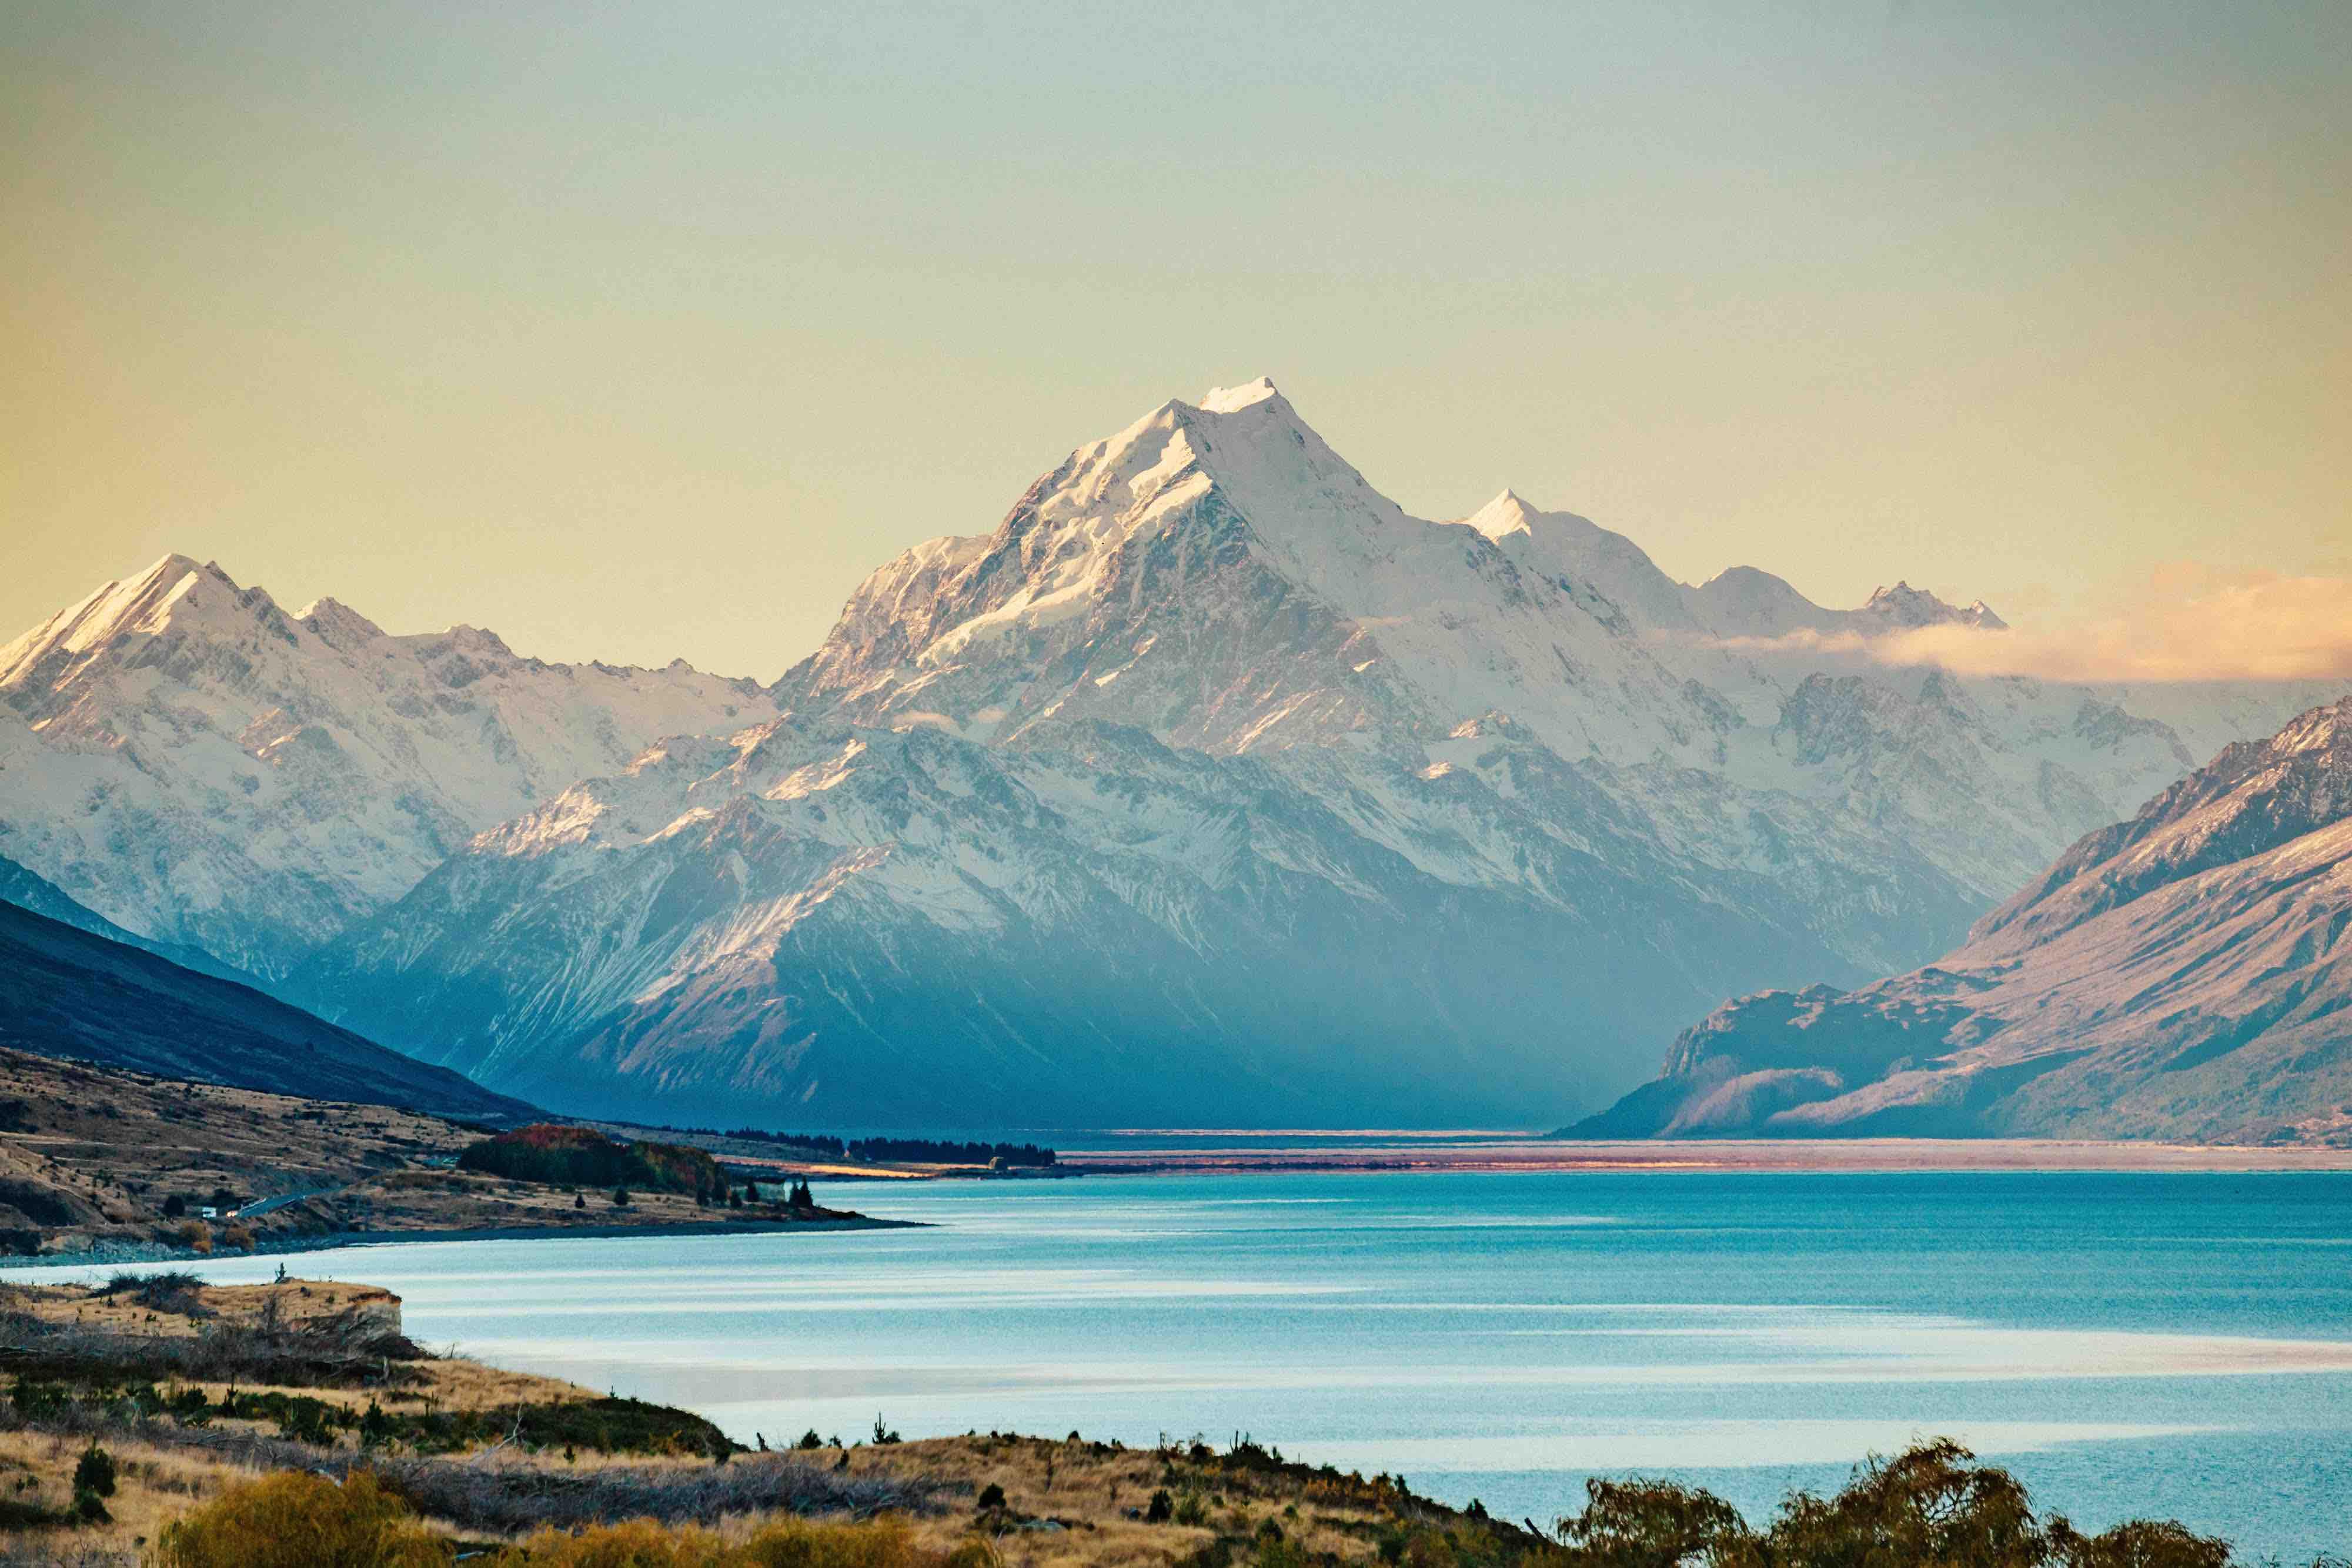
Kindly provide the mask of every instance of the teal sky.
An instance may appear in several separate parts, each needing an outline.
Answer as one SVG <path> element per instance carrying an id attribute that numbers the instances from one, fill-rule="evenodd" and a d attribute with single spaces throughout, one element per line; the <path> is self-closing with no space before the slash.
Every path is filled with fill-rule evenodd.
<path id="1" fill-rule="evenodd" d="M 211 559 L 292 604 L 331 591 L 395 630 L 486 623 L 524 652 L 775 674 L 814 643 L 857 578 L 916 538 L 990 528 L 1035 474 L 1159 402 L 1265 373 L 1376 486 L 1424 517 L 1461 516 L 1505 486 L 1628 532 L 1685 579 L 1752 562 L 1835 604 L 1899 576 L 2032 623 L 2128 605 L 2160 568 L 2352 577 L 2352 5 L 2110 5 L 1030 6 L 45 5 L 19 0 L 0 23 L 0 638 L 169 549 Z"/>

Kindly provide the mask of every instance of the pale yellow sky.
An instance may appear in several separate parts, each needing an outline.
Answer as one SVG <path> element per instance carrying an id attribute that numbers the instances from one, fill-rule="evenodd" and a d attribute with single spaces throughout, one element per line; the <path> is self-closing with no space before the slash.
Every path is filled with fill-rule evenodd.
<path id="1" fill-rule="evenodd" d="M 171 549 L 210 559 L 293 604 L 330 591 L 397 631 L 474 622 L 542 656 L 696 664 L 769 679 L 814 644 L 858 577 L 919 538 L 988 529 L 1039 471 L 1161 400 L 1266 373 L 1372 482 L 1423 516 L 1463 515 L 1503 486 L 1626 531 L 1686 580 L 1750 562 L 1836 604 L 1897 577 L 2055 625 L 2147 596 L 2158 568 L 2352 578 L 2352 7 L 2313 5 L 1959 6 L 1879 3 L 1787 9 L 1725 5 L 1301 7 L 710 7 L 16 6 L 0 43 L 0 638 Z"/>

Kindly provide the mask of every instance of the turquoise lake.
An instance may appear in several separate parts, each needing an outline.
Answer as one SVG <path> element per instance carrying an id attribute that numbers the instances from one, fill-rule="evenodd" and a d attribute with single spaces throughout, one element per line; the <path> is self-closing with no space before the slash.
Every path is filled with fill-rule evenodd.
<path id="1" fill-rule="evenodd" d="M 345 1249 L 288 1260 L 300 1274 L 373 1281 L 398 1291 L 420 1342 L 705 1412 L 742 1440 L 869 1435 L 877 1414 L 907 1437 L 994 1428 L 1127 1440 L 1245 1432 L 1295 1458 L 1402 1474 L 1420 1490 L 1545 1523 L 1579 1504 L 1585 1476 L 1640 1472 L 1696 1481 L 1760 1517 L 1791 1487 L 1833 1488 L 1862 1456 L 1948 1434 L 2020 1473 L 2042 1504 L 2093 1527 L 2135 1514 L 2176 1518 L 2255 1553 L 2298 1557 L 2352 1545 L 2352 1176 L 2335 1174 L 1227 1174 L 893 1186 L 820 1184 L 819 1198 L 935 1228 L 803 1236 L 427 1243 Z M 268 1278 L 275 1259 L 211 1263 L 215 1280 Z"/>

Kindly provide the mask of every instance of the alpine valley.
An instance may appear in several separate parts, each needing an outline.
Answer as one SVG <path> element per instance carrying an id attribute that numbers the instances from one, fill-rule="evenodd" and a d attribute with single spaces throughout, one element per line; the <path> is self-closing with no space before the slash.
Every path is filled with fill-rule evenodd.
<path id="1" fill-rule="evenodd" d="M 541 664 L 478 630 L 394 637 L 332 601 L 296 612 L 182 557 L 97 593 L 0 651 L 0 852 L 139 939 L 200 950 L 345 1028 L 546 1107 L 645 1120 L 954 1126 L 1552 1124 L 1605 1103 L 1652 1071 L 1661 1043 L 1727 996 L 1814 985 L 1847 988 L 1945 952 L 2068 845 L 2133 815 L 2230 743 L 2262 737 L 2337 693 L 2311 684 L 2092 686 L 1958 675 L 1873 656 L 1892 633 L 1948 623 L 1999 638 L 2000 618 L 1898 583 L 1855 610 L 1822 609 L 1769 573 L 1741 566 L 1695 588 L 1670 580 L 1627 538 L 1504 493 L 1465 519 L 1425 522 L 1384 498 L 1265 382 L 1161 406 L 1041 476 L 992 532 L 918 545 L 860 585 L 824 644 L 768 689 L 694 672 Z M 2027 928 L 2040 916 L 2014 904 L 1979 934 Z"/>

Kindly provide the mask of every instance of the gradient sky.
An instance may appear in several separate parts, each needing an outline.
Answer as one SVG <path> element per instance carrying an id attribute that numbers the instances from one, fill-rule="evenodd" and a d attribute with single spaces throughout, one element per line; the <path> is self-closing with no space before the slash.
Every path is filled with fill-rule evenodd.
<path id="1" fill-rule="evenodd" d="M 1371 482 L 1422 516 L 1462 516 L 1504 486 L 1628 532 L 1684 579 L 1752 562 L 1835 604 L 1899 576 L 2032 623 L 2158 593 L 2157 569 L 2352 575 L 2352 7 L 2346 5 L 50 5 L 15 0 L 0 34 L 0 639 L 169 549 L 211 559 L 293 606 L 329 591 L 396 631 L 484 623 L 524 652 L 774 674 L 816 643 L 857 578 L 919 538 L 991 528 L 1035 474 L 1162 400 L 1267 373 Z"/>

